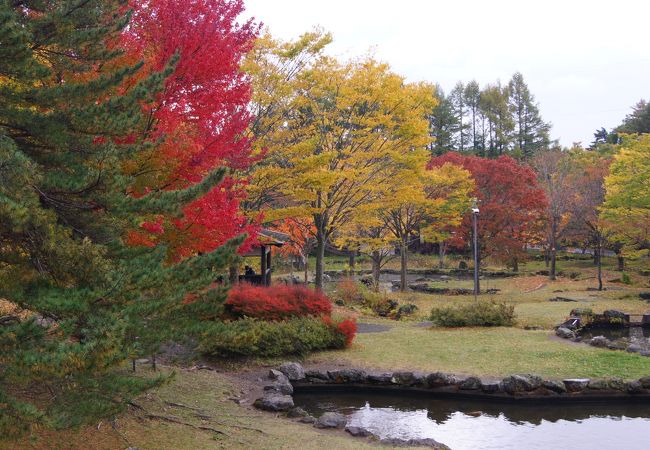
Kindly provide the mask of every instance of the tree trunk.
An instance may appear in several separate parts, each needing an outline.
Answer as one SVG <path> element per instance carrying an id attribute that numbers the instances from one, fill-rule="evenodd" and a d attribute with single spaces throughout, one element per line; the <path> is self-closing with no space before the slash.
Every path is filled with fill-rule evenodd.
<path id="1" fill-rule="evenodd" d="M 302 258 L 303 258 L 304 274 L 304 284 L 307 285 L 308 283 L 308 261 L 309 263 L 308 255 L 303 255 Z"/>
<path id="2" fill-rule="evenodd" d="M 400 270 L 400 288 L 401 292 L 405 292 L 407 287 L 407 262 L 408 264 L 407 257 L 407 238 L 403 237 L 401 241 L 400 252 L 401 267 Z"/>
<path id="3" fill-rule="evenodd" d="M 439 268 L 442 269 L 444 268 L 446 252 L 445 244 L 441 241 L 439 244 Z"/>
<path id="4" fill-rule="evenodd" d="M 594 265 L 598 266 L 600 263 L 600 255 L 598 245 L 597 243 L 595 247 L 594 245 L 593 256 L 593 261 Z M 598 239 L 597 237 L 597 241 L 598 243 Z"/>
<path id="5" fill-rule="evenodd" d="M 625 258 L 621 255 L 617 255 L 618 267 L 617 266 L 618 271 L 624 271 L 625 269 Z"/>
<path id="6" fill-rule="evenodd" d="M 354 269 L 356 264 L 356 252 L 352 251 L 349 254 L 349 265 L 351 273 Z"/>
<path id="7" fill-rule="evenodd" d="M 316 238 L 317 242 L 316 251 L 316 260 L 315 277 L 315 281 L 316 289 L 322 291 L 323 285 L 324 262 L 325 244 L 325 237 L 321 230 L 318 230 Z"/>
<path id="8" fill-rule="evenodd" d="M 232 286 L 236 285 L 239 281 L 239 267 L 237 264 L 233 264 L 229 266 L 229 279 L 230 283 Z"/>
<path id="9" fill-rule="evenodd" d="M 512 261 L 512 266 L 513 272 L 517 273 L 519 270 L 518 262 L 518 258 L 514 257 Z"/>
<path id="10" fill-rule="evenodd" d="M 601 240 L 600 233 L 598 233 L 597 236 L 597 247 L 595 252 L 597 253 L 597 266 L 598 290 L 601 291 L 603 290 L 602 273 L 602 269 L 601 246 Z"/>
<path id="11" fill-rule="evenodd" d="M 372 266 L 373 286 L 375 291 L 379 291 L 380 273 L 380 261 L 381 257 L 379 251 L 374 251 L 372 254 Z"/>
<path id="12" fill-rule="evenodd" d="M 557 254 L 556 241 L 556 236 L 557 224 L 554 218 L 551 225 L 550 248 L 550 261 L 549 280 L 556 280 L 556 258 Z"/>

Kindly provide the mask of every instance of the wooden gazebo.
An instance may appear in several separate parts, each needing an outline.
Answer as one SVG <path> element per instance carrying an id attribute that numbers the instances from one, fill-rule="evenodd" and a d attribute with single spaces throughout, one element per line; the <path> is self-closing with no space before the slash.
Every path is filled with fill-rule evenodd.
<path id="1" fill-rule="evenodd" d="M 257 242 L 247 253 L 242 256 L 247 257 L 260 257 L 260 273 L 247 273 L 243 275 L 239 275 L 239 281 L 257 285 L 270 286 L 272 269 L 271 247 L 281 247 L 288 241 L 289 237 L 287 234 L 267 229 L 260 229 L 257 234 Z"/>

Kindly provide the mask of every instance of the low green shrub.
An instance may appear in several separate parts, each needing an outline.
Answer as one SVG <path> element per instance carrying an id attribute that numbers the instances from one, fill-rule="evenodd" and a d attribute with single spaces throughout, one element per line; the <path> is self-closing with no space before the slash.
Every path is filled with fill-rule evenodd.
<path id="1" fill-rule="evenodd" d="M 623 271 L 621 278 L 621 280 L 623 284 L 630 285 L 631 283 L 631 279 L 628 273 L 624 272 Z"/>
<path id="2" fill-rule="evenodd" d="M 247 318 L 230 322 L 217 322 L 202 338 L 200 348 L 202 353 L 214 356 L 254 356 L 271 357 L 294 354 L 304 355 L 312 351 L 343 348 L 351 342 L 356 331 L 356 324 L 350 319 L 337 322 L 329 318 L 298 317 L 288 320 L 270 322 Z"/>
<path id="3" fill-rule="evenodd" d="M 514 326 L 515 320 L 514 305 L 510 305 L 502 302 L 496 302 L 489 300 L 480 300 L 473 303 L 447 307 L 433 308 L 431 312 L 430 319 L 434 325 L 446 327 L 489 326 Z"/>

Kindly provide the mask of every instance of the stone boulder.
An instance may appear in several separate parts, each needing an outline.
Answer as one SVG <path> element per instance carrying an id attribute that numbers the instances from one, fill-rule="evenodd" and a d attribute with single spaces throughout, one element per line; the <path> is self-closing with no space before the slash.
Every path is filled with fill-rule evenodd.
<path id="1" fill-rule="evenodd" d="M 476 377 L 468 377 L 468 378 L 464 380 L 459 383 L 459 389 L 464 390 L 477 390 L 481 389 L 482 385 L 482 383 L 480 379 Z"/>
<path id="2" fill-rule="evenodd" d="M 588 389 L 595 390 L 605 390 L 609 389 L 609 383 L 605 380 L 590 380 L 588 384 Z"/>
<path id="3" fill-rule="evenodd" d="M 344 383 L 363 383 L 365 380 L 367 375 L 365 371 L 356 369 L 343 369 L 345 370 L 329 371 L 328 374 L 331 380 L 335 383 L 343 384 Z"/>
<path id="4" fill-rule="evenodd" d="M 413 373 L 414 372 L 393 372 L 390 382 L 393 384 L 403 386 L 413 386 L 422 385 L 425 381 L 423 377 Z"/>
<path id="5" fill-rule="evenodd" d="M 645 390 L 642 383 L 639 381 L 634 381 L 627 383 L 627 389 L 626 389 L 628 393 L 633 395 L 637 394 L 641 394 L 645 393 Z"/>
<path id="6" fill-rule="evenodd" d="M 576 337 L 575 333 L 571 330 L 565 327 L 558 327 L 556 331 L 556 335 L 564 339 L 573 339 Z"/>
<path id="7" fill-rule="evenodd" d="M 263 386 L 264 391 L 272 391 L 277 392 L 284 395 L 292 395 L 294 391 L 292 385 L 288 381 L 284 382 L 278 382 L 280 381 L 274 383 Z"/>
<path id="8" fill-rule="evenodd" d="M 622 379 L 618 378 L 613 378 L 608 380 L 608 383 L 609 389 L 623 391 L 627 390 L 626 389 L 626 385 L 624 381 Z"/>
<path id="9" fill-rule="evenodd" d="M 391 380 L 393 379 L 393 373 L 369 373 L 366 378 L 367 382 L 371 384 L 380 384 L 382 385 L 391 384 Z"/>
<path id="10" fill-rule="evenodd" d="M 299 363 L 293 362 L 286 362 L 279 367 L 279 371 L 283 373 L 290 381 L 297 381 L 305 379 L 305 372 L 303 368 Z"/>
<path id="11" fill-rule="evenodd" d="M 281 371 L 273 369 L 272 368 L 269 372 L 268 377 L 270 380 L 282 382 L 289 382 L 289 379 Z"/>
<path id="12" fill-rule="evenodd" d="M 287 411 L 293 408 L 294 406 L 293 398 L 288 395 L 284 395 L 271 391 L 267 391 L 267 393 L 262 397 L 255 400 L 254 405 L 257 408 L 262 410 L 278 412 L 281 411 Z"/>
<path id="13" fill-rule="evenodd" d="M 554 380 L 544 380 L 542 383 L 542 387 L 543 387 L 550 391 L 560 394 L 566 393 L 567 390 L 565 386 L 562 382 Z"/>
<path id="14" fill-rule="evenodd" d="M 614 310 L 607 310 L 603 312 L 603 316 L 609 321 L 611 322 L 612 320 L 617 321 L 623 321 L 623 322 L 627 321 L 627 317 L 626 314 L 620 311 Z"/>
<path id="15" fill-rule="evenodd" d="M 428 438 L 402 439 L 401 438 L 385 438 L 378 441 L 383 445 L 394 447 L 426 447 L 434 449 L 443 450 L 450 450 L 449 447 L 432 439 Z"/>
<path id="16" fill-rule="evenodd" d="M 646 376 L 638 380 L 641 385 L 644 389 L 650 389 L 650 376 Z"/>
<path id="17" fill-rule="evenodd" d="M 374 436 L 374 434 L 365 428 L 357 426 L 348 426 L 344 429 L 353 436 L 358 437 L 365 437 Z"/>
<path id="18" fill-rule="evenodd" d="M 481 385 L 481 390 L 486 393 L 490 393 L 490 394 L 499 392 L 503 390 L 503 385 L 499 382 L 482 382 Z"/>
<path id="19" fill-rule="evenodd" d="M 299 407 L 294 407 L 287 412 L 287 417 L 292 418 L 301 418 L 309 416 L 309 414 L 303 408 Z"/>
<path id="20" fill-rule="evenodd" d="M 531 374 L 519 374 L 504 378 L 502 384 L 505 392 L 512 395 L 519 393 L 532 391 L 542 386 L 542 380 L 539 376 Z"/>
<path id="21" fill-rule="evenodd" d="M 602 336 L 595 336 L 589 340 L 588 344 L 592 346 L 602 348 L 606 348 L 609 344 L 610 342 L 606 337 Z"/>
<path id="22" fill-rule="evenodd" d="M 630 344 L 626 349 L 627 352 L 632 353 L 639 353 L 643 351 L 644 349 L 644 348 L 637 344 Z"/>
<path id="23" fill-rule="evenodd" d="M 346 417 L 341 414 L 334 412 L 326 412 L 318 418 L 314 424 L 315 428 L 344 428 L 347 422 Z"/>
<path id="24" fill-rule="evenodd" d="M 439 372 L 429 374 L 426 378 L 426 383 L 429 387 L 433 388 L 454 385 L 457 383 L 456 377 L 450 374 Z"/>
<path id="25" fill-rule="evenodd" d="M 567 379 L 563 380 L 564 385 L 569 393 L 581 392 L 585 390 L 588 386 L 591 380 L 587 378 L 582 379 Z"/>
<path id="26" fill-rule="evenodd" d="M 327 371 L 311 370 L 307 370 L 305 373 L 306 380 L 313 383 L 321 383 L 330 381 L 329 375 Z"/>

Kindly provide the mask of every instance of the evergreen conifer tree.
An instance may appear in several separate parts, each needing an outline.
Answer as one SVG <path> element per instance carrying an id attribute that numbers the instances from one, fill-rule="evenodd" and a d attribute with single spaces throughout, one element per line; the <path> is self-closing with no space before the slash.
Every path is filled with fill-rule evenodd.
<path id="1" fill-rule="evenodd" d="M 240 240 L 226 245 L 212 253 L 190 258 L 174 266 L 166 264 L 167 251 L 163 246 L 128 246 L 126 236 L 143 223 L 179 213 L 183 205 L 208 191 L 223 178 L 221 169 L 209 174 L 203 181 L 185 190 L 152 192 L 136 199 L 129 188 L 135 185 L 139 174 L 124 170 L 132 161 L 144 159 L 154 148 L 142 107 L 159 92 L 174 63 L 173 57 L 167 68 L 141 77 L 141 64 L 122 66 L 118 62 L 117 37 L 128 23 L 129 15 L 120 0 L 58 0 L 0 1 L 0 298 L 5 298 L 24 310 L 26 318 L 0 317 L 0 435 L 19 432 L 34 421 L 56 426 L 74 426 L 91 418 L 119 413 L 129 398 L 162 380 L 131 376 L 124 366 L 125 360 L 155 351 L 162 341 L 199 333 L 205 325 L 201 320 L 216 318 L 225 288 L 206 288 L 215 277 L 214 271 L 228 265 Z"/>

